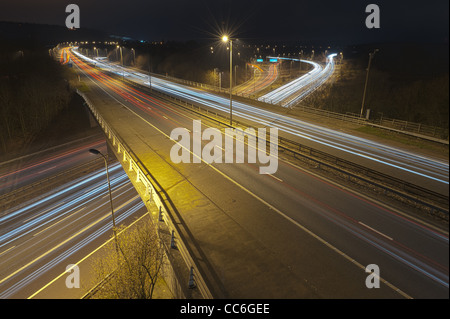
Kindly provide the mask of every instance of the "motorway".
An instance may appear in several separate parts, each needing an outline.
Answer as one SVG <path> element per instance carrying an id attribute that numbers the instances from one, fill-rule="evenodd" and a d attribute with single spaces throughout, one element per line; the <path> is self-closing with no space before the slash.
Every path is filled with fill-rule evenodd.
<path id="1" fill-rule="evenodd" d="M 202 260 L 213 274 L 216 294 L 227 297 L 294 298 L 448 298 L 448 229 L 408 216 L 407 212 L 392 208 L 318 176 L 280 158 L 277 174 L 258 174 L 258 163 L 230 164 L 208 163 L 186 164 L 174 164 L 168 157 L 174 142 L 168 138 L 172 130 L 178 127 L 192 128 L 192 121 L 198 116 L 127 85 L 103 73 L 98 66 L 94 68 L 85 63 L 78 54 L 71 54 L 71 58 L 89 88 L 87 94 L 105 118 L 126 141 L 167 192 L 190 236 L 190 240 L 201 252 Z M 335 142 L 341 139 L 347 144 L 347 152 L 373 159 L 377 150 L 385 157 L 385 152 L 399 161 L 406 154 L 384 146 L 369 144 L 370 153 L 353 149 L 363 147 L 366 142 L 305 123 L 301 132 L 291 132 L 308 139 L 307 129 L 317 130 L 324 141 L 323 133 L 334 137 Z M 198 103 L 219 106 L 218 97 L 158 79 L 152 79 L 152 86 L 189 99 L 198 99 Z M 364 266 L 375 263 L 381 268 L 382 289 L 367 289 L 364 284 L 365 277 Z M 435 179 L 448 186 L 448 176 L 442 172 L 446 164 L 441 163 L 432 169 L 438 171 Z M 421 168 L 412 167 L 421 172 L 427 170 L 425 178 L 429 178 L 429 159 L 422 159 Z M 127 79 L 145 82 L 147 76 L 127 74 Z M 410 166 L 415 155 L 408 153 L 405 165 Z M 204 119 L 201 124 L 206 127 L 214 124 Z M 248 117 L 249 108 L 245 105 L 246 112 L 238 115 Z M 286 121 L 298 122 L 286 117 Z"/>
<path id="2" fill-rule="evenodd" d="M 427 157 L 409 151 L 391 147 L 368 139 L 355 136 L 309 123 L 302 120 L 237 101 L 233 101 L 233 118 L 250 124 L 256 127 L 277 127 L 280 135 L 294 141 L 315 149 L 364 166 L 385 174 L 390 175 L 441 194 L 448 195 L 449 191 L 449 162 Z M 229 114 L 229 99 L 206 92 L 202 90 L 173 83 L 160 78 L 151 77 L 152 88 L 175 97 L 203 107 L 206 107 L 225 115 Z M 129 80 L 145 86 L 149 85 L 149 76 L 135 71 L 129 72 L 124 68 L 84 57 L 75 50 L 72 50 L 76 55 L 95 64 L 97 68 L 123 76 Z"/>
<path id="3" fill-rule="evenodd" d="M 90 148 L 95 148 L 103 152 L 107 151 L 104 137 L 100 135 L 96 135 L 67 143 L 59 146 L 37 152 L 20 158 L 5 162 L 0 163 L 0 195 L 6 194 L 12 191 L 43 180 L 47 176 L 51 176 L 63 173 L 73 167 L 87 163 L 94 159 L 87 153 Z"/>
<path id="4" fill-rule="evenodd" d="M 88 150 L 94 148 L 107 155 L 107 148 L 104 135 L 99 131 L 86 137 L 70 141 L 17 158 L 0 163 L 0 193 L 2 201 L 0 205 L 0 298 L 27 298 L 50 282 L 54 278 L 64 272 L 66 266 L 79 261 L 105 242 L 111 235 L 111 214 L 103 160 L 91 154 Z M 142 215 L 146 210 L 136 191 L 120 165 L 111 162 L 110 170 L 111 176 L 113 200 L 118 223 L 127 222 Z M 48 295 L 47 288 L 39 293 L 39 298 L 80 298 L 86 290 L 67 289 L 64 284 L 60 287 L 52 285 L 53 295 Z M 82 282 L 88 285 L 93 284 L 83 268 Z M 30 193 L 30 189 L 35 191 L 39 188 L 39 193 Z M 62 59 L 66 64 L 68 59 Z"/>
<path id="5" fill-rule="evenodd" d="M 254 72 L 254 78 L 240 85 L 233 88 L 233 94 L 245 97 L 255 96 L 259 92 L 270 86 L 274 82 L 278 79 L 278 63 L 271 63 L 267 68 L 267 65 L 258 65 L 249 63 L 248 65 L 253 68 Z"/>
<path id="6" fill-rule="evenodd" d="M 28 298 L 50 282 L 56 277 L 65 272 L 66 266 L 76 263 L 101 245 L 112 236 L 112 222 L 105 170 L 101 169 L 60 186 L 45 194 L 6 210 L 0 213 L 0 298 Z M 116 223 L 118 225 L 129 222 L 147 212 L 146 208 L 121 166 L 117 162 L 110 164 L 110 174 Z M 75 298 L 79 298 L 87 291 L 79 289 L 67 289 L 64 284 L 57 289 L 57 298 L 69 298 L 73 293 L 77 294 Z M 87 274 L 80 271 L 82 277 L 87 278 Z M 45 294 L 39 297 L 47 298 Z M 84 290 L 92 286 L 85 286 Z"/>

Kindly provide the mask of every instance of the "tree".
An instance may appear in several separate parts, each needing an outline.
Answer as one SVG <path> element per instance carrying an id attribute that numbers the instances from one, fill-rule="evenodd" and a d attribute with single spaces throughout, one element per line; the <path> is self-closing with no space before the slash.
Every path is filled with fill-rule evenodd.
<path id="1" fill-rule="evenodd" d="M 164 261 L 164 248 L 156 230 L 153 224 L 149 221 L 141 220 L 130 228 L 126 228 L 122 227 L 117 230 L 117 249 L 114 239 L 110 244 L 107 249 L 106 255 L 94 261 L 95 277 L 96 282 L 101 282 L 101 288 L 94 294 L 93 298 L 104 299 L 152 299 L 155 287 L 161 276 L 161 271 Z"/>

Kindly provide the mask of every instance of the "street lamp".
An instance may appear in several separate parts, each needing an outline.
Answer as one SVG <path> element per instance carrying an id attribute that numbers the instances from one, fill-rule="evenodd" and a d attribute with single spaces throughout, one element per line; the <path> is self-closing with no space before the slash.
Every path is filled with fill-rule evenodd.
<path id="1" fill-rule="evenodd" d="M 363 115 L 364 106 L 365 102 L 366 93 L 368 80 L 371 63 L 372 59 L 375 54 L 375 53 L 379 51 L 379 49 L 375 49 L 374 52 L 370 53 L 369 54 L 369 59 L 368 66 L 367 70 L 365 83 L 363 95 L 362 102 L 362 104 L 360 112 L 360 117 L 364 116 Z"/>
<path id="2" fill-rule="evenodd" d="M 228 38 L 229 37 L 225 35 L 222 37 L 222 41 L 226 43 L 229 41 L 230 45 L 230 89 L 229 93 L 230 97 L 230 126 L 232 126 L 232 40 Z"/>
<path id="3" fill-rule="evenodd" d="M 111 210 L 113 227 L 113 232 L 116 244 L 116 249 L 118 249 L 117 243 L 116 226 L 114 213 L 112 197 L 110 182 L 108 168 L 107 157 L 102 153 L 96 149 L 89 149 L 89 152 L 95 155 L 100 155 L 103 157 L 105 164 L 107 178 L 108 186 L 110 201 Z"/>

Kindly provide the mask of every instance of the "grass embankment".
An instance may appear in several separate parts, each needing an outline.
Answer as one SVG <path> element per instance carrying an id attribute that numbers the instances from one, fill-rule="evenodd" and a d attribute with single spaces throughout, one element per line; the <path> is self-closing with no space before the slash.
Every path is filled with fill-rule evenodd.
<path id="1" fill-rule="evenodd" d="M 353 129 L 354 131 L 379 139 L 382 141 L 389 142 L 389 144 L 394 143 L 397 145 L 403 145 L 412 148 L 427 151 L 436 155 L 448 158 L 449 156 L 449 146 L 425 140 L 411 136 L 404 135 L 399 133 L 392 132 L 378 128 L 374 127 L 366 126 L 361 126 Z"/>
<path id="2" fill-rule="evenodd" d="M 13 53 L 9 54 L 4 53 L 4 58 L 0 63 L 1 74 L 0 81 L 0 160 L 6 160 L 57 144 L 73 137 L 84 137 L 90 127 L 87 112 L 83 109 L 82 100 L 74 93 L 72 88 L 74 83 L 82 90 L 86 90 L 87 86 L 79 81 L 74 70 L 62 65 L 49 56 L 48 51 L 37 50 L 18 55 Z"/>

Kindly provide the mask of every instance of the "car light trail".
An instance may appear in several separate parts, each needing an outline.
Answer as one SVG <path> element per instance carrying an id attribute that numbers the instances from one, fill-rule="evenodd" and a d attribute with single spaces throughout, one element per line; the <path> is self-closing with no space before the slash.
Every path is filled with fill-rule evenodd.
<path id="1" fill-rule="evenodd" d="M 9 209 L 0 219 L 0 247 L 11 245 L 2 251 L 0 263 L 1 267 L 15 262 L 16 254 L 29 256 L 28 260 L 22 258 L 20 263 L 8 273 L 3 273 L 4 278 L 0 278 L 0 288 L 3 284 L 5 289 L 0 289 L 0 298 L 9 298 L 50 270 L 100 237 L 111 231 L 112 227 L 112 218 L 104 195 L 107 191 L 105 169 L 101 169 L 83 178 L 67 183 L 64 189 L 22 207 Z M 145 205 L 135 191 L 126 174 L 119 163 L 113 163 L 110 167 L 111 184 L 116 204 L 115 210 L 117 223 L 123 222 L 128 218 L 145 209 Z M 37 257 L 33 257 L 29 249 L 41 248 L 42 252 L 36 249 Z M 43 247 L 38 243 L 52 241 L 54 246 L 49 248 L 44 243 Z M 14 222 L 18 227 L 10 227 L 7 222 Z M 18 239 L 20 244 L 14 244 Z M 27 220 L 23 218 L 31 215 Z"/>
<path id="2" fill-rule="evenodd" d="M 4 299 L 9 297 L 42 275 L 47 271 L 63 261 L 102 235 L 110 231 L 112 227 L 112 221 L 109 221 L 99 229 L 77 242 L 72 246 L 58 255 L 42 266 L 14 284 L 0 294 L 0 299 Z M 131 216 L 139 210 L 146 206 L 140 201 L 138 204 L 132 206 L 120 214 L 116 219 L 119 224 L 127 218 Z M 95 222 L 97 223 L 112 216 L 108 213 Z M 5 281 L 11 278 L 18 273 L 18 272 L 7 278 L 0 280 L 0 284 Z M 132 201 L 140 199 L 137 195 L 126 204 L 128 204 Z M 51 252 L 50 251 L 40 256 L 39 260 Z M 69 239 L 81 234 L 77 233 Z M 33 260 L 35 263 L 37 260 Z"/>
<path id="3" fill-rule="evenodd" d="M 322 66 L 315 62 L 304 60 L 299 61 L 313 65 L 313 69 L 304 75 L 295 80 L 292 81 L 258 98 L 258 100 L 270 103 L 275 104 L 281 103 L 306 85 L 316 80 L 317 76 L 322 72 Z"/>
<path id="4" fill-rule="evenodd" d="M 278 104 L 284 107 L 289 107 L 297 103 L 302 99 L 311 93 L 325 82 L 332 74 L 334 70 L 334 58 L 337 54 L 332 54 L 327 57 L 327 63 L 325 69 L 318 63 L 310 61 L 291 58 L 278 58 L 282 59 L 307 63 L 312 65 L 313 69 L 304 75 L 258 98 L 258 100 L 273 104 Z"/>
<path id="5" fill-rule="evenodd" d="M 274 64 L 270 64 L 269 68 L 265 77 L 263 77 L 264 72 L 259 66 L 251 64 L 247 64 L 257 69 L 259 74 L 255 79 L 246 82 L 232 89 L 234 93 L 238 95 L 243 96 L 254 94 L 264 89 L 273 83 L 278 77 L 278 63 Z"/>
<path id="6" fill-rule="evenodd" d="M 66 161 L 78 153 L 81 153 L 87 149 L 94 147 L 100 147 L 105 144 L 105 140 L 99 140 L 94 142 L 71 149 L 51 156 L 45 159 L 32 163 L 24 165 L 24 167 L 4 174 L 0 176 L 1 185 L 0 190 L 4 189 L 9 186 L 13 183 L 18 183 L 42 172 L 33 173 L 32 170 L 33 169 L 43 165 L 51 165 L 54 163 L 59 166 L 63 166 L 63 164 L 57 164 L 58 161 L 62 160 L 66 160 Z M 8 178 L 18 174 L 24 175 L 20 179 L 15 178 L 15 179 L 8 182 Z"/>
<path id="7" fill-rule="evenodd" d="M 365 139 L 315 125 L 294 118 L 251 106 L 245 103 L 234 101 L 233 106 L 233 111 L 236 116 L 272 127 L 276 127 L 280 130 L 298 137 L 306 139 L 337 150 L 398 169 L 408 173 L 423 177 L 448 185 L 448 174 L 449 168 L 448 164 L 387 146 Z M 158 78 L 152 76 L 152 88 L 173 96 L 213 108 L 225 112 L 229 112 L 229 100 L 216 95 Z M 87 58 L 75 50 L 71 51 L 80 58 L 106 70 L 121 75 L 115 66 Z M 135 71 L 126 73 L 129 80 L 144 85 L 148 76 Z M 330 55 L 330 61 L 332 61 L 333 55 Z"/>
<path id="8" fill-rule="evenodd" d="M 66 196 L 66 198 L 74 198 L 74 199 L 53 209 L 46 213 L 25 223 L 21 226 L 1 235 L 0 238 L 0 248 L 21 237 L 35 230 L 34 226 L 41 227 L 50 223 L 64 215 L 68 214 L 91 201 L 95 200 L 95 197 L 105 193 L 107 189 L 107 185 L 103 183 L 99 186 L 81 195 L 78 193 L 72 193 L 76 188 L 81 187 L 98 178 L 106 174 L 102 171 L 97 173 L 58 192 L 12 212 L 6 211 L 4 216 L 0 218 L 0 226 L 13 218 L 42 205 L 46 202 L 61 196 Z M 111 180 L 111 185 L 117 187 L 127 182 L 127 178 L 126 174 L 123 174 Z M 110 172 L 114 172 L 121 168 L 120 164 L 111 165 Z M 78 203 L 79 205 L 69 210 L 66 210 L 73 205 Z"/>

